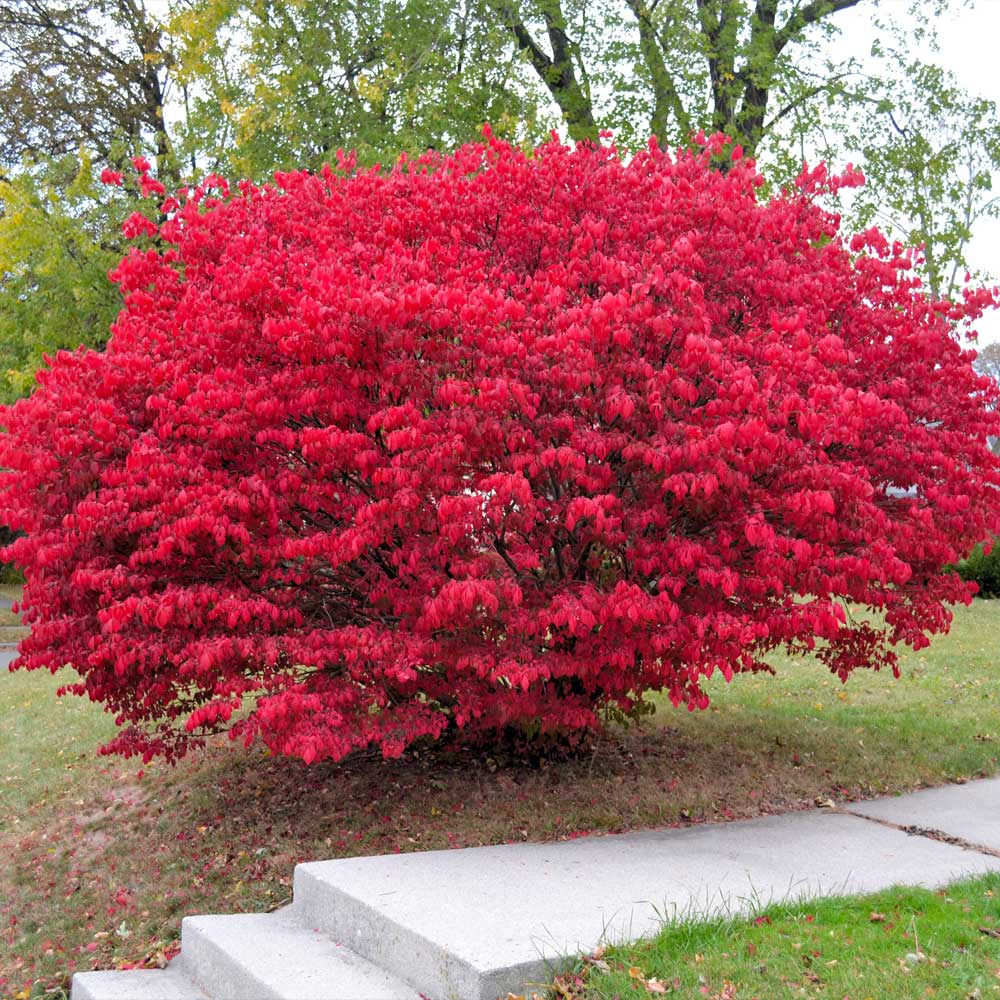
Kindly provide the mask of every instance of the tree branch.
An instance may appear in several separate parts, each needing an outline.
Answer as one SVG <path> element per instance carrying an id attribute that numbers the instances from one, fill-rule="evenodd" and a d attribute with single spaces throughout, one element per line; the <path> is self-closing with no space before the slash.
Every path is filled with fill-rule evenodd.
<path id="1" fill-rule="evenodd" d="M 571 137 L 577 141 L 596 138 L 597 130 L 591 102 L 577 78 L 573 63 L 574 46 L 566 33 L 566 22 L 559 0 L 538 0 L 553 54 L 549 56 L 535 40 L 512 4 L 503 0 L 491 0 L 495 10 L 502 16 L 521 51 L 527 54 L 536 72 L 549 91 L 562 113 Z"/>
<path id="2" fill-rule="evenodd" d="M 641 53 L 648 69 L 653 88 L 654 106 L 650 125 L 651 131 L 662 142 L 666 138 L 668 113 L 672 113 L 676 121 L 680 134 L 685 135 L 691 131 L 690 119 L 667 68 L 663 50 L 652 21 L 652 15 L 656 2 L 649 6 L 642 0 L 626 0 L 638 23 Z"/>
<path id="3" fill-rule="evenodd" d="M 779 54 L 789 42 L 795 39 L 806 27 L 840 11 L 856 6 L 862 0 L 812 0 L 808 4 L 795 10 L 791 13 L 783 26 L 775 33 L 775 55 Z"/>

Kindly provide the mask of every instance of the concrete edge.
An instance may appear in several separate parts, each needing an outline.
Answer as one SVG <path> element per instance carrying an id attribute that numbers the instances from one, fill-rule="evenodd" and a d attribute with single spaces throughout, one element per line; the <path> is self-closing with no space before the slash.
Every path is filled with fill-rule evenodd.
<path id="1" fill-rule="evenodd" d="M 98 971 L 77 972 L 71 977 L 70 990 L 70 1000 L 99 1000 L 100 995 L 100 986 L 105 980 L 106 973 Z"/>
<path id="2" fill-rule="evenodd" d="M 70 994 L 71 1000 L 208 1000 L 207 996 L 178 964 L 175 960 L 165 969 L 87 971 L 74 974 L 71 981 Z"/>
<path id="3" fill-rule="evenodd" d="M 389 918 L 365 901 L 348 893 L 326 880 L 312 869 L 327 862 L 314 862 L 297 865 L 294 872 L 293 901 L 290 908 L 298 921 L 306 927 L 322 932 L 382 969 L 395 975 L 418 991 L 435 1000 L 496 1000 L 497 992 L 491 992 L 492 974 L 487 981 L 484 971 L 440 945 Z"/>
<path id="4" fill-rule="evenodd" d="M 479 1000 L 497 1000 L 510 994 L 523 995 L 530 990 L 536 990 L 543 995 L 547 992 L 554 978 L 561 973 L 569 970 L 581 957 L 581 952 L 577 951 L 572 954 L 550 959 L 542 959 L 500 969 L 495 969 L 481 979 L 481 990 Z"/>
<path id="5" fill-rule="evenodd" d="M 260 980 L 214 939 L 204 922 L 225 919 L 225 915 L 191 915 L 183 918 L 181 926 L 181 953 L 173 962 L 178 962 L 188 978 L 214 1000 L 282 1000 L 266 983 Z"/>

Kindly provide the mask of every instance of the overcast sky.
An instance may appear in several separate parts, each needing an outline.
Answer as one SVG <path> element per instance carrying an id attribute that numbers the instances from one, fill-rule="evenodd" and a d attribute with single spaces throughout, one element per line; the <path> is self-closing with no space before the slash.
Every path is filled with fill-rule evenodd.
<path id="1" fill-rule="evenodd" d="M 971 10 L 960 0 L 954 0 L 954 9 L 938 20 L 939 52 L 920 54 L 952 71 L 963 87 L 974 94 L 988 98 L 1000 105 L 1000 0 L 977 0 Z M 986 220 L 977 223 L 968 253 L 969 262 L 973 268 L 989 273 L 992 279 L 1000 284 L 1000 220 Z M 838 50 L 860 56 L 870 52 L 875 33 L 867 4 L 859 4 L 856 8 L 839 13 L 836 20 L 844 32 L 837 43 Z M 977 323 L 981 344 L 1000 341 L 1000 311 L 996 311 Z M 903 16 L 909 5 L 907 0 L 884 0 L 882 10 L 890 10 L 895 6 Z M 994 190 L 1000 193 L 1000 176 L 994 180 Z"/>

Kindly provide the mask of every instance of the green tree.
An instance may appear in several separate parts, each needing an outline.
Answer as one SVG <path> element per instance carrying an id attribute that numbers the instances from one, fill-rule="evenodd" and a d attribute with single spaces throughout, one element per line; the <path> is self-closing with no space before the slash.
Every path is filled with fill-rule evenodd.
<path id="1" fill-rule="evenodd" d="M 107 280 L 107 271 L 120 259 L 124 246 L 120 232 L 110 223 L 123 211 L 127 195 L 102 191 L 91 159 L 68 156 L 50 161 L 32 171 L 22 171 L 0 181 L 0 200 L 4 207 L 0 220 L 0 400 L 9 401 L 29 392 L 44 354 L 85 345 L 99 348 L 107 340 L 110 324 L 121 304 L 118 290 Z"/>
<path id="2" fill-rule="evenodd" d="M 171 39 L 145 0 L 12 0 L 0 5 L 0 100 L 6 112 L 0 118 L 0 399 L 8 400 L 29 391 L 43 355 L 83 344 L 99 348 L 107 339 L 109 326 L 121 304 L 117 290 L 107 279 L 107 272 L 125 250 L 119 224 L 138 204 L 134 187 L 107 189 L 98 182 L 102 167 L 123 165 L 133 153 L 156 156 L 158 174 L 170 184 L 182 178 L 179 159 L 186 151 L 183 131 L 170 125 L 178 110 L 167 107 L 178 95 L 172 71 Z"/>
<path id="3" fill-rule="evenodd" d="M 277 167 L 315 166 L 334 157 L 337 148 L 356 151 L 362 164 L 395 159 L 401 151 L 420 153 L 430 147 L 447 148 L 476 137 L 484 121 L 490 121 L 499 133 L 514 137 L 538 138 L 538 102 L 504 32 L 482 0 L 440 4 L 429 0 L 329 0 L 323 3 L 294 4 L 279 0 L 203 0 L 177 9 L 169 24 L 178 41 L 178 73 L 192 95 L 193 127 L 207 137 L 221 126 L 231 139 L 227 161 L 232 172 L 264 177 Z"/>
<path id="4" fill-rule="evenodd" d="M 877 221 L 880 227 L 910 244 L 924 244 L 924 270 L 930 291 L 937 298 L 950 296 L 960 287 L 966 268 L 966 250 L 975 226 L 981 219 L 1000 217 L 1000 198 L 993 194 L 993 175 L 1000 167 L 1000 122 L 994 102 L 968 94 L 958 86 L 953 75 L 937 66 L 911 60 L 900 78 L 860 107 L 862 111 L 840 129 L 843 145 L 860 153 L 869 182 L 853 201 L 854 216 L 861 226 Z"/>
<path id="5" fill-rule="evenodd" d="M 824 66 L 820 73 L 815 70 L 823 39 L 835 29 L 836 15 L 862 0 L 755 0 L 624 0 L 596 10 L 583 0 L 491 0 L 513 39 L 555 101 L 573 139 L 595 138 L 599 128 L 611 125 L 633 145 L 653 134 L 666 143 L 683 142 L 690 133 L 700 130 L 725 132 L 754 155 L 788 115 L 805 109 L 822 97 L 841 92 L 849 67 Z"/>
<path id="6" fill-rule="evenodd" d="M 165 122 L 165 108 L 169 93 L 169 67 L 172 60 L 159 23 L 142 0 L 6 0 L 0 7 L 0 100 L 5 110 L 0 130 L 0 160 L 11 167 L 27 156 L 33 159 L 77 153 L 84 146 L 100 160 L 120 159 L 126 149 L 151 145 L 161 159 L 160 170 L 171 168 L 172 150 Z"/>

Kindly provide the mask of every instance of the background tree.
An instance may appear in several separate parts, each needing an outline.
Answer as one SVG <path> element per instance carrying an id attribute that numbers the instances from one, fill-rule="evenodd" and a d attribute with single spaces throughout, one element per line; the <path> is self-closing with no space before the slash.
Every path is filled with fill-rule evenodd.
<path id="1" fill-rule="evenodd" d="M 0 371 L 22 372 L 7 388 L 31 384 L 23 376 L 46 349 L 75 342 L 101 343 L 114 305 L 112 297 L 98 310 L 77 308 L 80 270 L 97 275 L 121 243 L 116 229 L 127 210 L 121 200 L 78 180 L 84 162 L 91 176 L 137 152 L 156 157 L 157 172 L 170 183 L 218 172 L 264 180 L 277 168 L 317 167 L 340 149 L 355 150 L 362 165 L 468 142 L 488 119 L 501 136 L 530 145 L 558 126 L 575 139 L 592 139 L 609 127 L 622 150 L 639 149 L 653 133 L 664 146 L 684 145 L 699 129 L 723 131 L 766 164 L 777 188 L 796 175 L 804 158 L 861 162 L 872 183 L 864 193 L 841 204 L 849 228 L 875 220 L 927 248 L 924 269 L 932 294 L 947 295 L 962 275 L 969 236 L 978 220 L 998 211 L 989 189 L 1000 162 L 1000 125 L 992 102 L 970 99 L 940 67 L 914 61 L 889 18 L 878 30 L 886 40 L 871 58 L 838 57 L 831 43 L 849 9 L 899 12 L 874 0 L 617 0 L 597 6 L 584 0 L 333 0 L 303 4 L 272 0 L 169 0 L 154 8 L 139 0 L 13 0 L 0 10 L 0 100 L 10 112 L 0 123 L 0 159 L 6 167 L 0 201 L 8 216 L 0 265 L 0 301 L 11 320 L 0 331 Z M 942 0 L 920 22 L 930 38 Z"/>
<path id="2" fill-rule="evenodd" d="M 493 0 L 515 41 L 560 109 L 572 139 L 593 138 L 609 117 L 636 143 L 653 133 L 668 145 L 700 129 L 725 132 L 754 156 L 784 117 L 824 95 L 839 92 L 844 73 L 829 68 L 822 74 L 806 69 L 803 55 L 813 55 L 834 25 L 836 13 L 856 6 L 861 0 L 812 0 L 806 3 L 765 0 L 628 0 L 599 12 L 576 0 Z M 624 107 L 625 115 L 612 109 L 629 90 L 640 92 Z"/>
<path id="3" fill-rule="evenodd" d="M 974 366 L 978 373 L 989 377 L 1000 385 L 1000 343 L 993 343 L 980 348 Z"/>
<path id="4" fill-rule="evenodd" d="M 0 8 L 0 100 L 6 110 L 0 134 L 0 157 L 8 166 L 19 164 L 26 155 L 33 159 L 77 153 L 83 145 L 99 160 L 121 159 L 124 148 L 152 146 L 160 158 L 160 171 L 171 169 L 172 149 L 165 122 L 165 106 L 170 94 L 169 69 L 172 60 L 159 23 L 142 0 L 8 0 Z"/>
<path id="5" fill-rule="evenodd" d="M 7 401 L 29 392 L 44 354 L 81 345 L 103 347 L 112 321 L 121 304 L 121 296 L 107 278 L 108 271 L 121 256 L 125 243 L 112 221 L 124 208 L 126 196 L 103 193 L 91 160 L 70 155 L 50 160 L 32 171 L 22 171 L 0 181 L 0 200 L 3 204 L 0 231 L 0 399 Z"/>
<path id="6" fill-rule="evenodd" d="M 314 4 L 290 4 L 277 0 L 255 0 L 237 5 L 225 0 L 207 0 L 179 9 L 169 24 L 178 41 L 179 74 L 191 93 L 197 119 L 191 126 L 207 137 L 221 126 L 229 136 L 227 164 L 238 173 L 264 178 L 276 167 L 313 166 L 334 158 L 337 148 L 355 151 L 361 163 L 394 161 L 401 151 L 419 153 L 429 148 L 451 147 L 476 137 L 483 122 L 489 120 L 498 133 L 518 137 L 538 137 L 538 101 L 528 77 L 484 0 L 461 0 L 455 4 L 420 0 L 377 2 L 343 0 Z"/>
<path id="7" fill-rule="evenodd" d="M 977 221 L 1000 216 L 1000 199 L 992 193 L 993 174 L 1000 166 L 1000 122 L 994 102 L 970 95 L 959 87 L 953 75 L 937 66 L 911 60 L 901 78 L 861 105 L 861 113 L 844 122 L 840 132 L 842 145 L 861 154 L 869 181 L 868 188 L 858 191 L 852 207 L 859 226 L 875 222 L 887 232 L 910 244 L 924 246 L 924 271 L 931 294 L 936 298 L 955 294 L 966 269 L 966 249 Z"/>
<path id="8" fill-rule="evenodd" d="M 179 96 L 171 72 L 174 60 L 163 24 L 142 0 L 14 0 L 0 6 L 0 100 L 6 111 L 0 122 L 0 398 L 8 399 L 30 390 L 43 356 L 62 348 L 101 347 L 122 301 L 107 279 L 107 271 L 122 254 L 121 220 L 135 208 L 135 187 L 109 190 L 98 183 L 102 168 L 119 167 L 135 154 L 155 155 L 158 172 L 168 184 L 181 180 L 179 157 L 184 152 L 168 120 L 179 115 L 167 106 Z"/>

